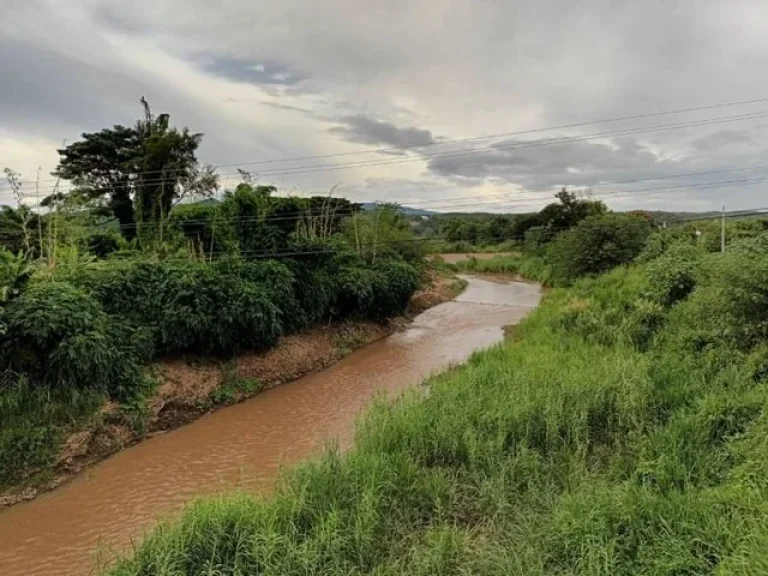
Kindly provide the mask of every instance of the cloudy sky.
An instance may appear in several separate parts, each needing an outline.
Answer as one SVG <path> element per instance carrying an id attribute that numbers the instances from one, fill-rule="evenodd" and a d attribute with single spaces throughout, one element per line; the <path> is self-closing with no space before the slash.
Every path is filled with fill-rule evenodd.
<path id="1" fill-rule="evenodd" d="M 21 172 L 27 194 L 32 194 L 39 166 L 41 194 L 50 191 L 60 143 L 113 124 L 133 124 L 143 112 L 138 99 L 144 95 L 156 113 L 169 112 L 174 123 L 205 134 L 199 157 L 219 168 L 223 185 L 234 185 L 238 166 L 287 193 L 321 193 L 338 184 L 338 193 L 358 201 L 393 201 L 440 210 L 485 210 L 519 212 L 540 208 L 558 187 L 569 186 L 604 199 L 611 207 L 688 210 L 768 207 L 768 3 L 763 0 L 392 0 L 383 3 L 354 0 L 205 0 L 100 1 L 96 0 L 0 0 L 0 165 Z M 9 202 L 9 186 L 0 183 L 0 202 Z"/>

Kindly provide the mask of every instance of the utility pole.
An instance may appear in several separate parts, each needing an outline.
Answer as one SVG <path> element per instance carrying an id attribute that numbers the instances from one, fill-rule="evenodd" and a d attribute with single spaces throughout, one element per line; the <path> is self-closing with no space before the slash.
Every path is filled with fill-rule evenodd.
<path id="1" fill-rule="evenodd" d="M 36 192 L 36 209 L 37 213 L 38 225 L 39 244 L 40 254 L 39 256 L 42 260 L 43 256 L 43 248 L 42 225 L 42 219 L 40 211 L 40 198 L 39 194 L 40 176 L 41 168 L 39 165 L 37 171 L 35 190 Z"/>
<path id="2" fill-rule="evenodd" d="M 724 253 L 726 248 L 726 219 L 725 204 L 722 208 L 721 229 L 721 252 Z"/>

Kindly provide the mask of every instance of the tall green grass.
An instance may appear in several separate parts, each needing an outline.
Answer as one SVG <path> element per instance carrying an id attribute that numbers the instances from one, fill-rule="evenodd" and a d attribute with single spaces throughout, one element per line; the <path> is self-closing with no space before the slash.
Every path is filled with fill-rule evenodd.
<path id="1" fill-rule="evenodd" d="M 263 501 L 244 495 L 196 502 L 178 519 L 159 526 L 128 556 L 106 571 L 112 576 L 228 574 L 408 574 L 635 575 L 764 574 L 768 572 L 768 392 L 763 328 L 768 318 L 768 251 L 757 243 L 726 255 L 700 255 L 687 294 L 660 292 L 650 264 L 621 268 L 598 278 L 578 281 L 571 289 L 556 289 L 521 327 L 516 340 L 477 354 L 460 369 L 435 377 L 395 401 L 379 400 L 360 423 L 355 448 L 345 455 L 332 451 L 286 475 L 273 497 Z"/>
<path id="2" fill-rule="evenodd" d="M 538 282 L 546 286 L 552 285 L 552 276 L 551 267 L 540 257 L 519 254 L 519 255 L 496 256 L 489 259 L 480 259 L 472 257 L 453 264 L 455 270 L 480 274 L 506 274 L 519 276 L 529 280 Z"/>

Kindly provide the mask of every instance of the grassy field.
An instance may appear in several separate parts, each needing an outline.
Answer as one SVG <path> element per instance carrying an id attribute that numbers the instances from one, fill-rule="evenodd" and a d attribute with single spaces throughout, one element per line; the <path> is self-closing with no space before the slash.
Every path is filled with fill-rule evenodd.
<path id="1" fill-rule="evenodd" d="M 197 502 L 179 518 L 157 528 L 129 556 L 105 571 L 111 575 L 377 574 L 674 575 L 768 574 L 768 416 L 766 412 L 768 365 L 768 244 L 760 238 L 731 246 L 727 255 L 711 254 L 685 244 L 646 251 L 637 263 L 550 293 L 540 308 L 502 346 L 474 355 L 464 367 L 433 378 L 396 401 L 379 401 L 360 423 L 355 449 L 343 455 L 334 451 L 287 474 L 274 496 L 263 502 L 245 494 Z"/>

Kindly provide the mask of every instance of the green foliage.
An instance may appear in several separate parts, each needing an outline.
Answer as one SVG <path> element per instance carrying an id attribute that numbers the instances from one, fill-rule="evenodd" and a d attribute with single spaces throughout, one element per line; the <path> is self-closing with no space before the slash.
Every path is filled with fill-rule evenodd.
<path id="1" fill-rule="evenodd" d="M 22 203 L 15 209 L 5 205 L 0 207 L 0 248 L 15 254 L 23 253 L 32 256 L 40 256 L 40 230 L 46 230 L 42 223 L 42 217 Z"/>
<path id="2" fill-rule="evenodd" d="M 96 232 L 89 235 L 85 240 L 87 245 L 88 251 L 95 256 L 100 258 L 104 258 L 123 249 L 125 245 L 122 239 L 118 233 L 110 231 Z"/>
<path id="3" fill-rule="evenodd" d="M 617 268 L 601 276 L 583 278 L 567 289 L 554 289 L 519 329 L 519 338 L 474 355 L 465 366 L 428 380 L 426 385 L 396 399 L 380 399 L 360 423 L 354 448 L 344 455 L 332 451 L 290 473 L 267 501 L 244 495 L 198 501 L 179 519 L 161 526 L 107 572 L 111 575 L 294 574 L 595 574 L 627 576 L 637 574 L 763 574 L 768 568 L 768 389 L 765 382 L 766 246 L 763 240 L 734 245 L 728 253 L 699 256 L 693 291 L 664 306 L 653 291 L 664 263 L 682 267 L 688 246 L 670 246 L 649 263 Z M 704 348 L 678 345 L 712 335 Z"/>
<path id="4" fill-rule="evenodd" d="M 702 255 L 702 251 L 690 243 L 679 243 L 671 245 L 664 254 L 657 257 L 650 262 L 647 269 L 651 282 L 651 290 L 653 298 L 664 306 L 671 306 L 684 299 L 695 289 L 699 272 L 699 260 Z M 644 251 L 647 256 L 650 251 Z"/>
<path id="5" fill-rule="evenodd" d="M 235 229 L 231 222 L 223 212 L 219 203 L 206 201 L 179 205 L 172 210 L 169 221 L 171 229 L 178 229 L 190 245 L 193 253 L 206 257 L 218 257 L 222 254 L 237 254 L 238 244 Z"/>
<path id="6" fill-rule="evenodd" d="M 16 255 L 4 249 L 0 248 L 0 304 L 3 304 L 18 296 L 24 288 L 32 275 L 33 269 L 30 263 L 25 259 L 21 253 Z"/>
<path id="7" fill-rule="evenodd" d="M 387 260 L 381 259 L 376 263 L 375 270 L 379 279 L 373 286 L 373 300 L 370 306 L 370 314 L 372 318 L 382 320 L 404 312 L 412 295 L 418 287 L 419 283 L 418 271 L 412 266 L 406 262 L 393 259 Z"/>
<path id="8" fill-rule="evenodd" d="M 401 258 L 412 263 L 420 261 L 424 254 L 422 243 L 415 235 L 408 220 L 400 208 L 396 205 L 379 205 L 373 210 L 356 214 L 345 222 L 344 234 L 349 245 L 353 246 L 358 255 L 370 262 L 376 262 L 377 258 Z"/>
<path id="9" fill-rule="evenodd" d="M 184 195 L 207 194 L 217 187 L 216 177 L 210 168 L 199 168 L 195 154 L 203 134 L 193 134 L 186 128 L 180 130 L 170 127 L 168 114 L 161 115 L 140 122 L 134 127 L 116 126 L 93 133 L 82 133 L 82 139 L 59 150 L 60 162 L 54 174 L 72 182 L 80 192 L 95 200 L 100 200 L 119 222 L 121 232 L 128 240 L 137 236 L 137 223 L 147 223 L 146 233 L 153 238 L 159 230 L 155 224 L 168 216 L 174 200 Z"/>
<path id="10" fill-rule="evenodd" d="M 194 352 L 204 354 L 231 354 L 243 349 L 265 349 L 275 344 L 282 331 L 281 319 L 282 313 L 270 300 L 266 292 L 252 283 L 203 265 L 183 270 L 179 269 L 172 290 L 166 293 L 163 307 L 157 319 L 159 336 L 158 346 L 162 352 Z"/>
<path id="11" fill-rule="evenodd" d="M 559 282 L 568 283 L 581 276 L 602 273 L 616 266 L 630 262 L 641 252 L 650 233 L 650 227 L 647 221 L 634 216 L 615 214 L 607 214 L 598 216 L 591 216 L 581 221 L 575 228 L 558 236 L 549 247 L 547 257 L 552 266 L 554 276 Z"/>
<path id="12" fill-rule="evenodd" d="M 553 230 L 546 226 L 534 226 L 527 229 L 524 235 L 523 242 L 524 249 L 527 254 L 536 255 L 543 255 L 547 244 L 554 238 L 556 234 Z"/>
<path id="13" fill-rule="evenodd" d="M 543 208 L 539 214 L 542 225 L 557 233 L 572 228 L 586 218 L 599 216 L 605 214 L 607 210 L 603 202 L 577 198 L 576 194 L 563 189 L 554 196 L 558 199 L 558 203 L 552 203 Z"/>
<path id="14" fill-rule="evenodd" d="M 16 372 L 27 375 L 31 380 L 56 388 L 69 389 L 89 388 L 109 392 L 118 396 L 134 388 L 142 379 L 137 357 L 133 354 L 132 343 L 119 340 L 110 319 L 97 301 L 72 285 L 62 282 L 42 282 L 33 284 L 18 298 L 12 301 L 6 308 L 7 333 L 3 346 L 11 367 Z"/>

